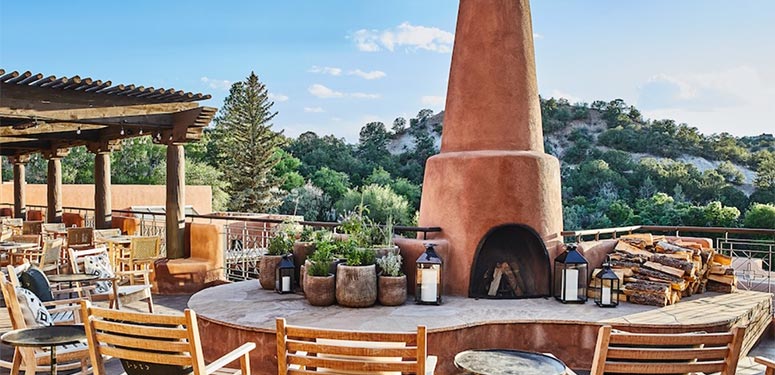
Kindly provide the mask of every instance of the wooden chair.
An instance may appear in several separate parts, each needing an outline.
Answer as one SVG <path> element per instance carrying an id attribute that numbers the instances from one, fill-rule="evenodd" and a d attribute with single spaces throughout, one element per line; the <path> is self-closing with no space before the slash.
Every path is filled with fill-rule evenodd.
<path id="1" fill-rule="evenodd" d="M 80 227 L 76 227 L 72 228 L 67 228 L 67 247 L 72 248 L 78 250 L 94 248 L 94 229 L 89 227 L 82 228 Z"/>
<path id="2" fill-rule="evenodd" d="M 67 266 L 66 260 L 61 257 L 64 240 L 60 238 L 47 240 L 44 243 L 38 267 L 45 272 L 55 271 L 58 274 L 63 266 Z"/>
<path id="3" fill-rule="evenodd" d="M 80 323 L 80 316 L 72 312 L 80 310 L 75 307 L 82 299 L 88 299 L 89 294 L 91 287 L 84 287 L 63 288 L 58 285 L 53 285 L 49 282 L 54 301 L 46 302 L 41 302 L 49 309 L 49 313 L 55 323 L 65 324 Z M 14 287 L 23 287 L 19 276 L 31 268 L 32 264 L 25 260 L 24 264 L 17 266 L 7 266 L 6 270 L 8 277 L 8 282 Z M 71 294 L 80 296 L 76 298 L 70 298 Z M 64 299 L 60 296 L 66 296 Z"/>
<path id="4" fill-rule="evenodd" d="M 28 248 L 13 250 L 11 264 L 16 265 L 22 264 L 23 259 L 27 259 L 34 264 L 39 264 L 42 253 L 40 245 L 41 243 L 41 235 L 37 234 L 33 235 L 15 235 L 10 238 L 11 242 L 24 243 L 29 243 L 34 244 L 37 246 Z"/>
<path id="5" fill-rule="evenodd" d="M 775 361 L 769 359 L 764 357 L 757 356 L 754 359 L 755 362 L 763 365 L 766 366 L 765 375 L 775 375 Z"/>
<path id="6" fill-rule="evenodd" d="M 0 360 L 0 366 L 11 370 L 12 375 L 18 374 L 21 368 L 25 369 L 25 374 L 33 374 L 37 372 L 49 372 L 50 366 L 50 353 L 43 348 L 23 347 L 15 347 L 12 363 Z M 82 344 L 77 344 L 57 347 L 57 359 L 59 370 L 67 370 L 80 369 L 79 374 L 87 374 L 91 372 L 88 366 L 89 353 L 87 347 Z M 18 301 L 15 288 L 6 278 L 4 274 L 0 272 L 0 286 L 13 329 L 29 328 L 24 319 L 23 313 Z M 58 300 L 48 304 L 58 306 L 48 311 L 77 311 L 79 307 L 76 300 Z M 57 324 L 74 324 L 73 320 L 62 320 L 53 322 Z M 80 316 L 77 312 L 71 315 L 80 321 Z"/>
<path id="7" fill-rule="evenodd" d="M 417 326 L 417 332 L 398 333 L 364 332 L 319 329 L 286 325 L 285 318 L 276 319 L 278 371 L 278 375 L 323 373 L 352 374 L 378 374 L 386 372 L 394 372 L 420 374 L 434 374 L 436 357 L 427 357 L 427 335 L 425 326 Z"/>
<path id="8" fill-rule="evenodd" d="M 205 365 L 195 311 L 186 309 L 182 315 L 156 315 L 122 311 L 93 307 L 87 300 L 81 303 L 81 312 L 85 327 L 89 348 L 96 375 L 106 375 L 103 356 L 109 356 L 127 361 L 191 367 L 194 375 L 217 374 L 250 374 L 249 352 L 256 348 L 256 343 L 246 343 L 208 365 Z M 235 360 L 239 360 L 241 368 L 239 372 L 222 367 Z"/>
<path id="9" fill-rule="evenodd" d="M 590 375 L 600 375 L 614 373 L 639 374 L 696 373 L 711 373 L 718 372 L 722 375 L 735 375 L 746 327 L 733 327 L 731 332 L 718 333 L 650 334 L 614 332 L 611 326 L 602 326 L 599 331 L 596 348 Z"/>
<path id="10" fill-rule="evenodd" d="M 13 235 L 22 235 L 23 219 L 18 218 L 3 218 L 3 223 L 7 226 L 12 229 Z"/>
<path id="11" fill-rule="evenodd" d="M 111 270 L 115 277 L 108 279 L 102 279 L 97 281 L 111 281 L 112 292 L 96 292 L 90 296 L 93 299 L 109 299 L 111 308 L 120 309 L 121 305 L 144 299 L 148 305 L 149 312 L 153 313 L 153 303 L 151 291 L 151 285 L 149 277 L 150 270 L 121 271 Z M 85 273 L 84 261 L 86 256 L 91 256 L 104 255 L 109 258 L 110 257 L 105 247 L 82 250 L 68 249 L 70 261 L 70 266 L 73 273 Z M 134 279 L 132 278 L 142 277 L 142 283 L 138 285 L 119 285 L 123 278 Z"/>
<path id="12" fill-rule="evenodd" d="M 153 263 L 160 258 L 160 247 L 161 241 L 160 237 L 154 236 L 148 236 L 146 237 L 131 237 L 129 249 L 129 257 L 125 258 L 124 257 L 116 256 L 116 260 L 119 265 L 121 270 L 150 270 Z"/>
<path id="13" fill-rule="evenodd" d="M 22 234 L 24 235 L 28 235 L 33 234 L 38 235 L 42 234 L 42 226 L 43 222 L 41 221 L 24 221 L 23 223 L 22 230 Z"/>

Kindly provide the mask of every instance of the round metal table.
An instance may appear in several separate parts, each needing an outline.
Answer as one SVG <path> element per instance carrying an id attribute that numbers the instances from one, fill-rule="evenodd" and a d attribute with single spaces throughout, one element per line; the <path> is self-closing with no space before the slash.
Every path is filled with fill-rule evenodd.
<path id="1" fill-rule="evenodd" d="M 85 331 L 83 325 L 59 325 L 57 326 L 49 326 L 28 328 L 10 331 L 0 336 L 0 341 L 11 346 L 34 347 L 50 347 L 51 375 L 57 374 L 56 350 L 56 346 L 73 344 L 78 343 L 86 339 Z"/>
<path id="2" fill-rule="evenodd" d="M 485 349 L 483 350 L 469 350 L 458 353 L 454 359 L 455 366 L 468 374 L 485 375 L 562 375 L 566 374 L 566 367 L 564 363 L 556 358 L 545 354 L 525 351 L 504 349 Z"/>

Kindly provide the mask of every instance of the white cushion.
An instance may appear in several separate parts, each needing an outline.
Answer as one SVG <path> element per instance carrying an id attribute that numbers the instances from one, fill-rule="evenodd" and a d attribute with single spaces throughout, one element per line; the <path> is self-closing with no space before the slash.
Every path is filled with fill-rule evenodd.
<path id="1" fill-rule="evenodd" d="M 49 326 L 53 325 L 53 320 L 49 312 L 36 295 L 30 291 L 21 287 L 16 287 L 15 289 L 19 305 L 27 327 Z"/>
<path id="2" fill-rule="evenodd" d="M 84 267 L 85 273 L 95 275 L 102 279 L 111 279 L 115 276 L 112 269 L 107 252 L 105 252 L 98 255 L 88 256 L 84 256 Z M 95 284 L 95 291 L 99 294 L 107 293 L 112 291 L 112 281 L 97 281 Z"/>

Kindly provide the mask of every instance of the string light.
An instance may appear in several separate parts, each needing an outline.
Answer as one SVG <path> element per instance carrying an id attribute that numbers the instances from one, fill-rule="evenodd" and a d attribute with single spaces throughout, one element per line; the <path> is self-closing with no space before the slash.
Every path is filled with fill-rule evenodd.
<path id="1" fill-rule="evenodd" d="M 144 129 L 140 128 L 139 133 L 139 135 L 143 135 L 143 130 Z"/>
<path id="2" fill-rule="evenodd" d="M 120 133 L 120 135 L 125 135 L 125 131 L 123 127 L 122 126 Z"/>
<path id="3" fill-rule="evenodd" d="M 81 128 L 79 125 L 76 132 L 76 134 L 80 135 L 81 133 Z"/>

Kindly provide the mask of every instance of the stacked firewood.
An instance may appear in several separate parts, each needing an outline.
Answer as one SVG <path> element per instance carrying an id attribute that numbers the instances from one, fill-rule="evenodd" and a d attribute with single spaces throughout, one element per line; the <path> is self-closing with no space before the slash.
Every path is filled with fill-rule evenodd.
<path id="1" fill-rule="evenodd" d="M 718 254 L 712 249 L 702 247 L 699 243 L 687 242 L 673 239 L 669 240 L 662 236 L 653 236 L 649 234 L 633 234 L 624 236 L 618 242 L 614 251 L 610 256 L 610 263 L 615 272 L 621 275 L 623 283 L 622 292 L 631 303 L 664 306 L 676 303 L 683 297 L 704 292 L 708 287 L 715 291 L 732 291 L 736 282 L 731 275 L 731 268 L 723 268 L 729 266 L 731 260 Z M 728 286 L 726 290 L 717 284 Z M 709 279 L 714 282 L 709 285 Z"/>
<path id="2" fill-rule="evenodd" d="M 708 275 L 707 290 L 709 291 L 725 293 L 730 293 L 736 291 L 737 278 L 734 274 L 734 270 L 731 265 L 732 259 L 731 257 L 719 254 L 714 254 L 713 261 Z"/>

